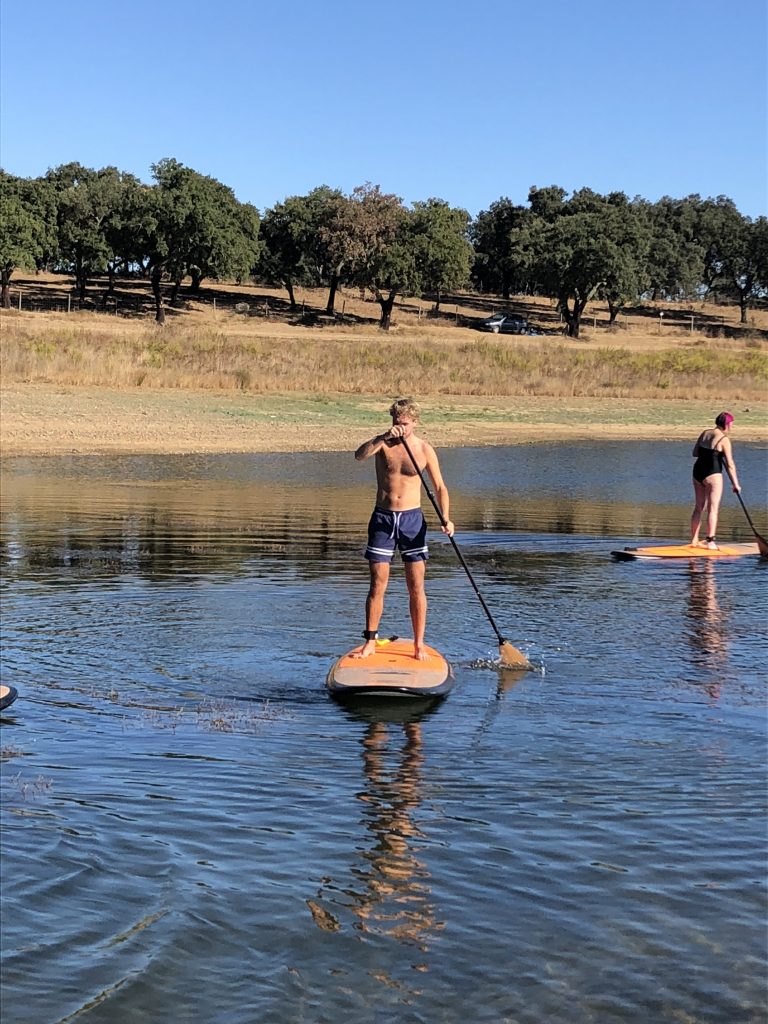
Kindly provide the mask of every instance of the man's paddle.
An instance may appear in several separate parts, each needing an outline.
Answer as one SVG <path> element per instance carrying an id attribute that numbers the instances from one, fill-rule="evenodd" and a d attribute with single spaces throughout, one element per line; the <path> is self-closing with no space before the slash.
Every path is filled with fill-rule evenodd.
<path id="1" fill-rule="evenodd" d="M 498 639 L 499 647 L 499 653 L 502 666 L 520 670 L 529 670 L 533 667 L 523 653 L 502 636 L 479 590 L 454 537 L 450 535 L 449 539 L 464 570 Z M 426 492 L 438 516 L 442 526 L 446 526 L 447 522 L 443 516 L 442 512 L 404 436 L 400 438 L 410 459 L 420 478 Z"/>
<path id="2" fill-rule="evenodd" d="M 757 532 L 750 515 L 744 503 L 740 493 L 736 491 L 736 495 L 740 503 L 757 542 L 760 555 L 764 557 L 768 556 L 768 541 Z"/>

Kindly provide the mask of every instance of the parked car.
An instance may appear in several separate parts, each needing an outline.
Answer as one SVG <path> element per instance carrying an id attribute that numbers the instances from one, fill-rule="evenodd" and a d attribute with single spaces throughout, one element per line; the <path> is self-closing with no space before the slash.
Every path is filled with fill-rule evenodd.
<path id="1" fill-rule="evenodd" d="M 506 333 L 519 334 L 526 333 L 528 329 L 528 322 L 525 316 L 507 311 L 503 311 L 494 314 L 483 321 L 481 327 L 483 330 L 495 333 Z"/>

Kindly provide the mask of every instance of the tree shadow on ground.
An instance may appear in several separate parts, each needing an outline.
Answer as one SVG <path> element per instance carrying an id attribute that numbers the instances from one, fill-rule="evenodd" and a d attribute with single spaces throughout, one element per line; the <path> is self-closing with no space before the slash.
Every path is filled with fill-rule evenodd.
<path id="1" fill-rule="evenodd" d="M 11 290 L 18 292 L 11 298 L 11 308 L 19 308 L 18 293 L 21 293 L 21 310 L 28 312 L 64 313 L 71 312 L 89 312 L 113 315 L 129 319 L 146 319 L 155 315 L 155 303 L 148 280 L 137 278 L 117 278 L 114 289 L 110 292 L 107 277 L 94 277 L 89 280 L 85 298 L 81 300 L 76 290 L 73 277 L 63 274 L 59 280 L 41 280 L 35 277 L 20 277 L 12 279 Z M 170 288 L 164 285 L 165 313 L 172 318 L 185 310 L 181 301 L 175 306 L 170 306 Z"/>
<path id="2" fill-rule="evenodd" d="M 326 314 L 324 302 L 310 303 L 304 297 L 292 308 L 287 295 L 276 295 L 263 284 L 212 284 L 205 282 L 195 291 L 187 284 L 179 289 L 175 303 L 171 302 L 173 284 L 163 282 L 164 311 L 167 319 L 179 321 L 200 306 L 289 325 L 320 329 L 334 326 L 375 327 L 380 323 L 380 310 L 374 299 L 367 299 L 364 304 L 371 307 L 371 314 L 347 309 L 343 291 L 338 291 L 336 313 Z M 110 292 L 108 275 L 96 275 L 89 279 L 85 300 L 81 300 L 76 292 L 72 275 L 63 273 L 55 276 L 17 275 L 11 279 L 11 308 L 19 308 L 19 295 L 23 311 L 56 313 L 91 312 L 134 320 L 154 321 L 155 305 L 149 278 L 117 276 Z M 560 334 L 564 326 L 557 307 L 517 295 L 507 300 L 498 296 L 449 292 L 441 295 L 439 310 L 427 309 L 406 297 L 395 303 L 393 327 L 398 314 L 433 324 L 482 330 L 484 320 L 494 313 L 505 310 L 527 316 L 531 333 Z M 665 328 L 690 329 L 692 317 L 695 332 L 708 338 L 749 339 L 768 341 L 768 331 L 753 324 L 742 325 L 726 319 L 724 313 L 691 305 L 661 309 L 656 305 L 639 303 L 622 308 L 616 322 L 612 325 L 604 308 L 599 316 L 591 311 L 582 318 L 584 324 L 612 331 L 624 330 L 627 318 L 646 323 L 651 331 L 653 323 L 662 336 Z M 425 292 L 421 301 L 435 302 L 436 296 Z M 762 310 L 767 304 L 759 301 L 754 308 Z"/>
<path id="3" fill-rule="evenodd" d="M 752 324 L 739 324 L 726 320 L 725 315 L 703 308 L 696 308 L 692 306 L 663 309 L 653 306 L 639 304 L 622 308 L 619 317 L 631 317 L 661 324 L 660 331 L 665 327 L 684 328 L 690 329 L 692 320 L 694 330 L 715 339 L 719 337 L 733 339 L 743 338 L 745 333 L 768 340 L 768 330 L 759 328 Z"/>

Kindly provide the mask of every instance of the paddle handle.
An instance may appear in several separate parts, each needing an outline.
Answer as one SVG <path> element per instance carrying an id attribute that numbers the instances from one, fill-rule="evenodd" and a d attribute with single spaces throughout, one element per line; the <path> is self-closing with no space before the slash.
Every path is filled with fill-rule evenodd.
<path id="1" fill-rule="evenodd" d="M 500 632 L 463 556 L 454 537 L 449 535 L 449 539 L 462 566 L 498 639 L 500 644 L 505 643 L 505 639 Z M 443 527 L 447 526 L 447 522 L 409 446 L 404 436 L 400 438 L 411 461 L 418 474 L 429 499 L 434 508 Z"/>

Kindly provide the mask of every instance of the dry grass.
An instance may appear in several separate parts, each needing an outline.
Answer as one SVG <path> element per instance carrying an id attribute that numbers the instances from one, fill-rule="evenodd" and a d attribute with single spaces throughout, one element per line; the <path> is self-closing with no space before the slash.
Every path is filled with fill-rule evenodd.
<path id="1" fill-rule="evenodd" d="M 349 293 L 341 297 L 337 307 L 344 317 L 335 321 L 321 316 L 325 292 L 299 292 L 300 311 L 292 313 L 279 290 L 253 286 L 216 285 L 171 314 L 166 328 L 154 327 L 147 284 L 135 281 L 118 295 L 128 314 L 3 311 L 0 351 L 4 381 L 129 388 L 214 389 L 257 393 L 382 394 L 416 389 L 420 395 L 512 397 L 517 396 L 719 399 L 726 391 L 731 401 L 757 401 L 765 396 L 768 379 L 768 313 L 757 310 L 750 325 L 740 327 L 736 308 L 724 307 L 673 308 L 665 304 L 663 321 L 649 307 L 629 312 L 609 329 L 606 310 L 598 305 L 587 310 L 581 339 L 573 340 L 556 333 L 522 337 L 481 334 L 475 326 L 502 302 L 485 296 L 461 295 L 444 304 L 441 318 L 428 317 L 430 302 L 410 298 L 397 307 L 394 330 L 386 334 L 377 329 L 377 305 Z M 62 277 L 40 277 L 22 283 L 22 307 L 53 300 L 62 308 Z M 510 303 L 542 330 L 557 331 L 560 320 L 549 300 L 524 298 Z"/>

